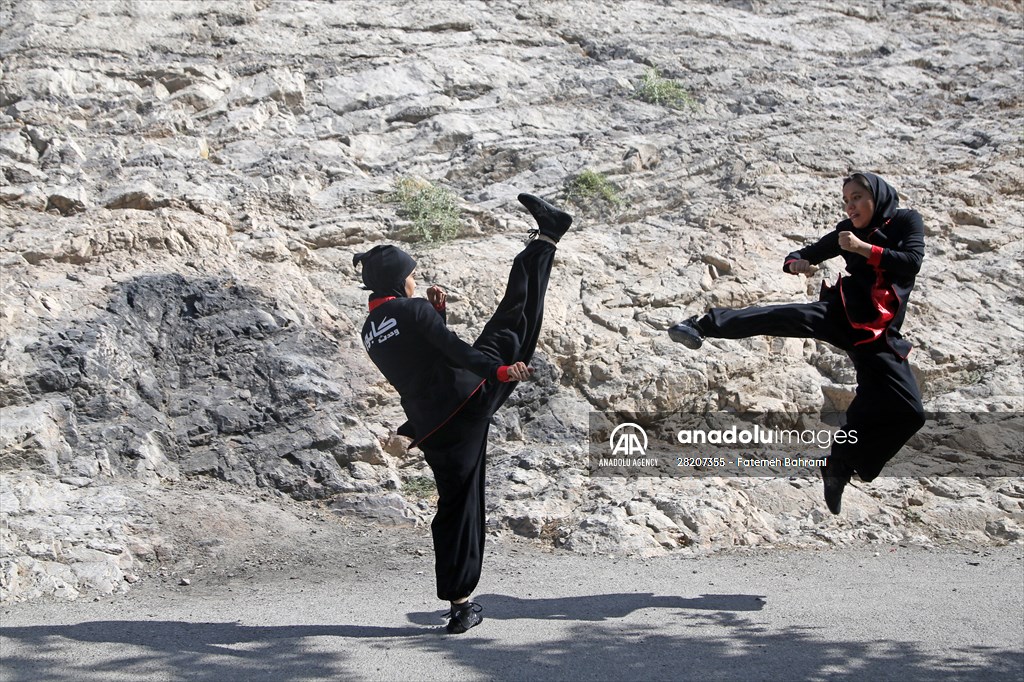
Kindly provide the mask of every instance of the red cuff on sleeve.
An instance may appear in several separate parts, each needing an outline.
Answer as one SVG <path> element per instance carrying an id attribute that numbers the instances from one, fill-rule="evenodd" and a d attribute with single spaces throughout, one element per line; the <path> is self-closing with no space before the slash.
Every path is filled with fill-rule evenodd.
<path id="1" fill-rule="evenodd" d="M 440 313 L 445 311 L 446 309 L 446 303 L 442 303 L 439 305 L 434 305 L 435 310 Z"/>
<path id="2" fill-rule="evenodd" d="M 789 267 L 791 263 L 795 262 L 796 259 L 791 259 L 786 261 L 785 260 L 783 268 L 784 272 L 792 274 L 792 273 Z"/>
<path id="3" fill-rule="evenodd" d="M 871 249 L 871 255 L 867 258 L 867 263 L 872 266 L 876 266 L 880 265 L 881 258 L 883 251 L 883 247 L 877 245 L 873 245 Z"/>
<path id="4" fill-rule="evenodd" d="M 509 376 L 509 366 L 500 366 L 497 371 L 497 378 L 499 382 L 506 383 L 510 381 Z"/>

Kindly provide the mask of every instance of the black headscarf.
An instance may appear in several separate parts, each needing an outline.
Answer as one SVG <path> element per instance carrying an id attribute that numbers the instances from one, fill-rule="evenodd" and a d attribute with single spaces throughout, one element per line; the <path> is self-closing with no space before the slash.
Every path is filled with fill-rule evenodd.
<path id="1" fill-rule="evenodd" d="M 404 282 L 416 266 L 416 260 L 394 245 L 379 245 L 363 253 L 358 253 L 353 256 L 353 265 L 362 264 L 362 279 L 366 289 L 371 291 L 370 299 L 386 296 L 406 297 Z"/>
<path id="2" fill-rule="evenodd" d="M 864 172 L 851 173 L 850 179 L 861 178 L 867 183 L 872 194 L 875 206 L 875 210 L 871 220 L 870 227 L 879 227 L 895 215 L 899 205 L 899 196 L 896 190 L 880 177 L 872 173 Z"/>

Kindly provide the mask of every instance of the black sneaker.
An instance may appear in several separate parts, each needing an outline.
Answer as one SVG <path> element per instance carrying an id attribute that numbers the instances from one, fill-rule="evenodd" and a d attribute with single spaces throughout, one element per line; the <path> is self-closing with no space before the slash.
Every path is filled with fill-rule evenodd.
<path id="1" fill-rule="evenodd" d="M 460 634 L 481 623 L 484 618 L 480 614 L 482 607 L 480 604 L 473 602 L 467 602 L 457 605 L 453 603 L 449 614 L 449 622 L 447 623 L 446 630 L 449 634 Z"/>
<path id="2" fill-rule="evenodd" d="M 668 332 L 671 339 L 676 342 L 681 343 L 688 348 L 696 350 L 702 346 L 704 336 L 696 326 L 697 316 L 692 317 L 669 328 Z"/>
<path id="3" fill-rule="evenodd" d="M 517 197 L 519 201 L 531 214 L 537 223 L 540 234 L 545 236 L 557 243 L 569 228 L 573 220 L 572 216 L 538 197 L 521 192 Z"/>
<path id="4" fill-rule="evenodd" d="M 820 467 L 824 490 L 824 498 L 829 511 L 835 515 L 840 514 L 842 497 L 846 484 L 850 481 L 852 473 L 844 462 L 833 462 L 827 458 L 826 464 Z"/>

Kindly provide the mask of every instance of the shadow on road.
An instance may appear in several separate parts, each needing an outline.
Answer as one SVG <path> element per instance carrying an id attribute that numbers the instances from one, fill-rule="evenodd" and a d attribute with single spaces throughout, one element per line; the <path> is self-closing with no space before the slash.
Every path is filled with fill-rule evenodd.
<path id="1" fill-rule="evenodd" d="M 445 636 L 438 627 L 336 625 L 249 626 L 234 623 L 122 620 L 0 628 L 3 641 L 2 678 L 5 682 L 74 681 L 116 679 L 184 679 L 214 682 L 338 679 L 430 679 L 473 677 L 503 680 L 723 680 L 744 679 L 933 681 L 938 680 L 1020 680 L 1024 667 L 1024 652 L 952 645 L 939 656 L 914 642 L 834 637 L 837 628 L 780 627 L 752 620 L 763 607 L 762 598 L 751 595 L 707 595 L 690 599 L 641 593 L 528 600 L 504 595 L 481 595 L 489 620 L 522 621 L 522 636 L 497 636 L 484 625 L 463 636 Z M 556 637 L 538 637 L 529 621 L 560 620 Z M 657 623 L 620 620 L 640 609 L 661 608 Z M 70 661 L 67 651 L 73 641 L 109 646 L 90 647 Z M 437 612 L 430 613 L 432 625 L 442 624 Z"/>
<path id="2" fill-rule="evenodd" d="M 484 616 L 492 620 L 555 620 L 580 623 L 556 639 L 517 646 L 486 636 L 486 622 L 472 637 L 427 639 L 416 644 L 444 652 L 488 678 L 519 680 L 646 680 L 769 679 L 897 680 L 901 682 L 922 682 L 947 679 L 988 681 L 1024 679 L 1024 652 L 980 647 L 951 647 L 941 659 L 912 642 L 836 640 L 820 629 L 795 627 L 780 629 L 753 622 L 743 614 L 762 611 L 766 602 L 764 596 L 740 594 L 707 594 L 693 599 L 636 592 L 550 599 L 527 599 L 505 595 L 477 595 L 474 599 L 485 605 Z M 664 609 L 658 625 L 613 622 L 637 611 L 651 608 Z M 437 614 L 409 613 L 411 622 L 437 623 Z M 664 633 L 684 629 L 685 635 Z"/>
<path id="3" fill-rule="evenodd" d="M 418 627 L 379 627 L 359 625 L 248 626 L 235 623 L 197 623 L 170 621 L 88 621 L 70 625 L 48 625 L 21 627 L 0 627 L 0 638 L 9 638 L 31 647 L 31 655 L 10 655 L 10 648 L 0 656 L 0 678 L 5 682 L 39 681 L 69 682 L 103 678 L 104 671 L 125 676 L 134 671 L 136 679 L 187 679 L 215 682 L 326 679 L 338 679 L 339 673 L 347 668 L 348 647 L 337 647 L 330 653 L 312 648 L 308 639 L 322 637 L 347 638 L 381 638 L 438 637 L 440 629 Z M 67 658 L 59 652 L 70 641 L 103 644 L 118 644 L 130 647 L 115 653 L 109 647 L 95 651 L 95 660 L 59 670 L 53 661 Z M 173 677 L 167 677 L 167 671 L 174 671 Z"/>
<path id="4" fill-rule="evenodd" d="M 476 671 L 482 679 L 546 681 L 569 680 L 648 680 L 652 681 L 713 680 L 819 680 L 919 682 L 946 680 L 981 682 L 1024 680 L 1024 652 L 987 647 L 953 646 L 937 655 L 912 641 L 869 640 L 835 637 L 843 625 L 828 629 L 797 627 L 780 628 L 750 621 L 747 617 L 724 611 L 700 610 L 667 612 L 657 625 L 628 622 L 578 623 L 555 638 L 519 644 L 487 636 L 485 624 L 471 636 L 423 639 L 415 645 L 435 650 Z M 532 613 L 528 605 L 518 618 L 530 618 Z M 914 637 L 913 628 L 908 624 L 907 637 Z"/>
<path id="5" fill-rule="evenodd" d="M 623 618 L 638 610 L 652 608 L 722 611 L 760 611 L 764 605 L 764 597 L 756 595 L 704 595 L 698 598 L 686 598 L 674 596 L 657 596 L 652 593 L 619 593 L 548 599 L 528 599 L 505 595 L 484 594 L 475 596 L 474 600 L 484 605 L 484 618 L 502 620 L 529 619 L 580 621 L 600 621 Z M 420 625 L 436 624 L 439 619 L 438 612 L 415 612 L 409 614 L 409 621 Z"/>

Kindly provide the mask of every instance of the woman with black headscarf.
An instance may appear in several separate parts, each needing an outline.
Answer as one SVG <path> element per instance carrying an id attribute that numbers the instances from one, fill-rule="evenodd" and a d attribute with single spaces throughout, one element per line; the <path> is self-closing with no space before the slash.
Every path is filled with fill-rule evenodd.
<path id="1" fill-rule="evenodd" d="M 787 255 L 782 269 L 791 274 L 814 274 L 818 263 L 842 255 L 848 275 L 840 277 L 835 287 L 823 284 L 818 302 L 734 309 L 713 308 L 706 315 L 692 317 L 668 329 L 671 339 L 696 350 L 705 337 L 736 339 L 759 335 L 811 338 L 825 341 L 847 352 L 855 367 L 857 382 L 856 394 L 847 411 L 844 431 L 857 433 L 857 442 L 834 443 L 826 465 L 822 467 L 825 501 L 832 514 L 840 513 L 842 492 L 854 473 L 867 482 L 878 476 L 883 467 L 924 424 L 923 406 L 917 384 L 906 359 L 912 345 L 899 334 L 910 295 L 924 256 L 924 227 L 919 212 L 899 208 L 898 192 L 880 177 L 871 173 L 856 173 L 844 179 L 842 193 L 847 218 L 817 242 Z"/>
<path id="2" fill-rule="evenodd" d="M 414 259 L 393 245 L 382 245 L 354 256 L 353 263 L 362 266 L 363 285 L 370 290 L 368 315 L 361 336 L 370 358 L 399 393 L 408 420 L 397 432 L 412 439 L 410 447 L 420 447 L 434 475 L 438 491 L 438 506 L 432 525 L 438 598 L 451 602 L 447 632 L 458 634 L 482 622 L 481 606 L 469 600 L 480 578 L 485 533 L 484 468 L 490 418 L 510 395 L 517 382 L 527 378 L 543 318 L 544 301 L 557 243 L 571 225 L 572 217 L 531 194 L 520 194 L 518 198 L 539 225 L 532 240 L 514 259 L 503 299 L 472 346 L 459 339 L 446 325 L 446 293 L 437 285 L 427 289 L 427 299 L 415 298 Z"/>

